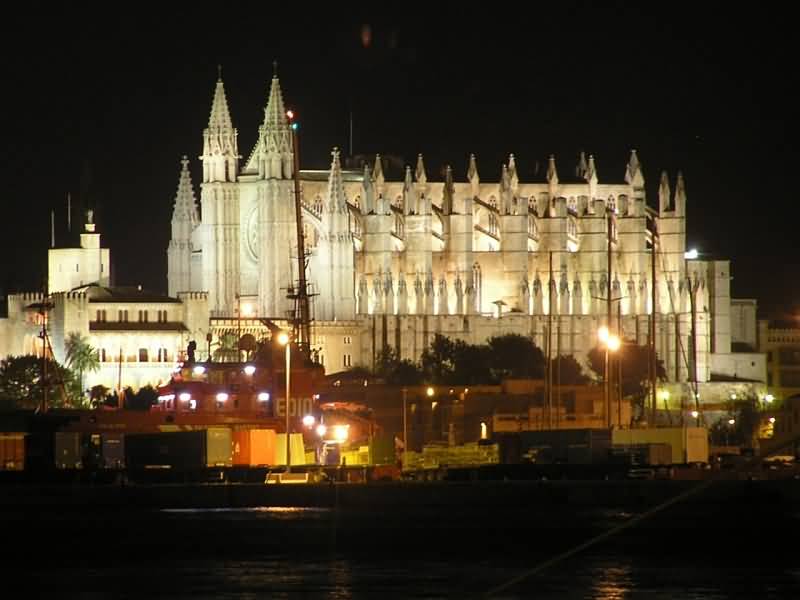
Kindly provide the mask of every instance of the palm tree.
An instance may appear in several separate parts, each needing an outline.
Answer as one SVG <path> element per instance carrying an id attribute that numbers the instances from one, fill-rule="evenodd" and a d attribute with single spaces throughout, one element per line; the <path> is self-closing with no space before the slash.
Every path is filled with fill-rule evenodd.
<path id="1" fill-rule="evenodd" d="M 68 337 L 65 343 L 66 353 L 66 363 L 72 369 L 77 371 L 79 375 L 79 382 L 81 398 L 83 398 L 83 378 L 84 372 L 95 372 L 99 370 L 100 366 L 99 356 L 97 350 L 90 345 L 88 339 L 79 332 L 71 332 Z"/>

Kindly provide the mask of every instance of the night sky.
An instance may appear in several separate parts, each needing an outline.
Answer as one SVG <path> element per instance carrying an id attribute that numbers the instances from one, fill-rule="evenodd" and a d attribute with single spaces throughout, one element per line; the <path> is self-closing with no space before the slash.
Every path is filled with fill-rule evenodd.
<path id="1" fill-rule="evenodd" d="M 188 154 L 199 200 L 200 153 L 219 62 L 244 163 L 257 137 L 275 59 L 287 104 L 299 111 L 302 168 L 327 168 L 332 146 L 348 147 L 348 114 L 354 112 L 354 154 L 396 154 L 411 164 L 422 151 L 431 178 L 448 162 L 464 182 L 469 152 L 476 153 L 482 180 L 496 180 L 509 153 L 515 154 L 522 181 L 543 181 L 546 157 L 554 152 L 561 174 L 572 172 L 580 150 L 595 154 L 601 183 L 622 181 L 630 148 L 636 148 L 644 167 L 649 203 L 656 205 L 659 172 L 683 170 L 687 185 L 689 244 L 715 257 L 732 259 L 734 297 L 756 297 L 765 313 L 800 305 L 795 235 L 798 193 L 796 32 L 783 9 L 734 8 L 730 3 L 701 7 L 676 2 L 646 8 L 630 2 L 564 4 L 552 10 L 538 4 L 491 3 L 479 14 L 464 2 L 437 9 L 401 4 L 385 4 L 393 19 L 349 8 L 346 16 L 298 3 L 291 13 L 248 14 L 246 4 L 228 4 L 213 12 L 197 5 L 136 11 L 118 6 L 113 16 L 76 5 L 58 9 L 34 3 L 26 14 L 4 15 L 0 40 L 3 58 L 2 193 L 0 288 L 7 292 L 41 288 L 50 233 L 50 209 L 57 209 L 57 241 L 64 244 L 65 198 L 94 204 L 105 245 L 111 248 L 115 282 L 166 291 L 166 252 L 181 155 Z"/>

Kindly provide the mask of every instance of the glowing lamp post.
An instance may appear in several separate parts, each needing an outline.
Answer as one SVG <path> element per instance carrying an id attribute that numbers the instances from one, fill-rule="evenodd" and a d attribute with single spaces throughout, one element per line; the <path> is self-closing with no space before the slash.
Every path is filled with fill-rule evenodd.
<path id="1" fill-rule="evenodd" d="M 607 426 L 611 428 L 610 384 L 609 352 L 615 352 L 619 350 L 621 346 L 621 341 L 619 337 L 610 333 L 607 326 L 602 326 L 598 331 L 598 340 L 604 347 L 605 352 L 604 369 L 604 395 L 606 411 Z"/>
<path id="2" fill-rule="evenodd" d="M 286 441 L 286 473 L 290 472 L 290 419 L 289 415 L 290 401 L 290 376 L 291 358 L 289 336 L 286 332 L 281 332 L 278 336 L 278 343 L 285 347 L 286 375 L 286 392 L 285 415 Z"/>

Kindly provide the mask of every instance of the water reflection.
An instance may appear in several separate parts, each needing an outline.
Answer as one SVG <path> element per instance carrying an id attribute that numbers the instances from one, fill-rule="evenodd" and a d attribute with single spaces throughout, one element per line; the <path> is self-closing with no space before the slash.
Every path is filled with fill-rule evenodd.
<path id="1" fill-rule="evenodd" d="M 591 597 L 597 600 L 621 600 L 629 594 L 633 586 L 631 574 L 631 565 L 629 561 L 622 559 L 617 559 L 613 563 L 609 563 L 599 566 L 593 570 Z"/>
<path id="2" fill-rule="evenodd" d="M 329 579 L 332 587 L 328 596 L 331 600 L 350 600 L 354 597 L 352 596 L 353 580 L 350 561 L 344 560 L 335 560 L 331 562 L 329 569 Z"/>

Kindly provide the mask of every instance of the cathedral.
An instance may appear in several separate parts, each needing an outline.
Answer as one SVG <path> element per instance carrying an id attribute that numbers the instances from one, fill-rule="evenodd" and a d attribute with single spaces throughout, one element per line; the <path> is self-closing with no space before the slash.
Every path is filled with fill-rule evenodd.
<path id="1" fill-rule="evenodd" d="M 730 299 L 731 266 L 729 260 L 707 260 L 686 251 L 687 188 L 680 173 L 673 179 L 662 172 L 655 202 L 646 201 L 644 170 L 635 150 L 619 168 L 619 178 L 607 180 L 594 157 L 581 154 L 577 164 L 560 168 L 552 155 L 540 181 L 524 181 L 512 153 L 503 165 L 481 166 L 474 155 L 432 177 L 422 154 L 395 180 L 387 179 L 387 162 L 379 156 L 359 170 L 344 169 L 338 149 L 332 149 L 330 170 L 295 170 L 293 134 L 278 76 L 273 76 L 256 144 L 246 157 L 239 154 L 238 137 L 221 77 L 216 83 L 195 175 L 200 180 L 198 204 L 188 157 L 182 157 L 168 249 L 168 296 L 107 288 L 108 250 L 100 250 L 99 235 L 90 221 L 79 249 L 50 249 L 50 282 L 57 315 L 53 339 L 65 340 L 70 328 L 85 332 L 109 364 L 105 378 L 121 379 L 113 362 L 151 363 L 156 355 L 164 368 L 145 370 L 134 380 L 141 385 L 154 373 L 168 377 L 170 364 L 195 337 L 201 360 L 227 334 L 264 336 L 272 322 L 284 327 L 295 309 L 286 292 L 299 282 L 294 175 L 298 179 L 309 291 L 313 295 L 311 345 L 330 374 L 357 366 L 372 367 L 383 348 L 392 347 L 401 357 L 416 360 L 437 333 L 474 344 L 508 332 L 530 336 L 538 346 L 581 359 L 598 343 L 598 330 L 605 324 L 627 341 L 649 344 L 651 315 L 655 315 L 655 344 L 676 396 L 691 394 L 687 381 L 698 380 L 702 396 L 720 399 L 738 384 L 764 384 L 766 369 L 764 354 L 732 351 L 732 345 L 755 327 L 755 301 Z M 20 353 L 19 339 L 35 350 L 37 320 L 26 295 L 8 297 L 9 314 L 0 324 L 0 354 Z M 127 319 L 136 308 L 141 328 Z M 72 274 L 77 252 L 84 257 Z"/>
<path id="2" fill-rule="evenodd" d="M 429 178 L 422 153 L 398 181 L 386 180 L 381 156 L 357 171 L 343 169 L 338 151 L 333 148 L 330 171 L 299 171 L 303 234 L 308 257 L 306 274 L 314 295 L 313 341 L 331 372 L 357 365 L 371 366 L 382 347 L 391 346 L 404 358 L 416 359 L 437 333 L 477 344 L 503 332 L 529 335 L 543 348 L 547 340 L 561 353 L 580 357 L 597 344 L 597 330 L 604 324 L 642 345 L 649 342 L 649 315 L 655 311 L 657 352 L 674 382 L 690 380 L 693 367 L 699 382 L 713 381 L 715 375 L 760 380 L 762 362 L 731 353 L 732 332 L 729 260 L 703 260 L 686 252 L 687 192 L 681 173 L 673 180 L 661 173 L 656 208 L 647 205 L 643 167 L 633 150 L 617 182 L 602 182 L 594 156 L 584 156 L 563 175 L 551 155 L 543 181 L 521 181 L 514 154 L 495 168 L 496 178 L 481 177 L 476 157 L 471 155 L 462 170 L 448 167 L 439 181 Z M 222 327 L 245 314 L 257 325 L 258 318 L 283 319 L 293 310 L 285 290 L 298 280 L 292 135 L 278 76 L 274 76 L 257 143 L 241 164 L 235 127 L 229 111 L 222 79 L 217 81 L 203 143 L 199 218 L 187 161 L 183 161 L 168 250 L 169 296 L 188 291 L 207 292 L 210 318 Z"/>

